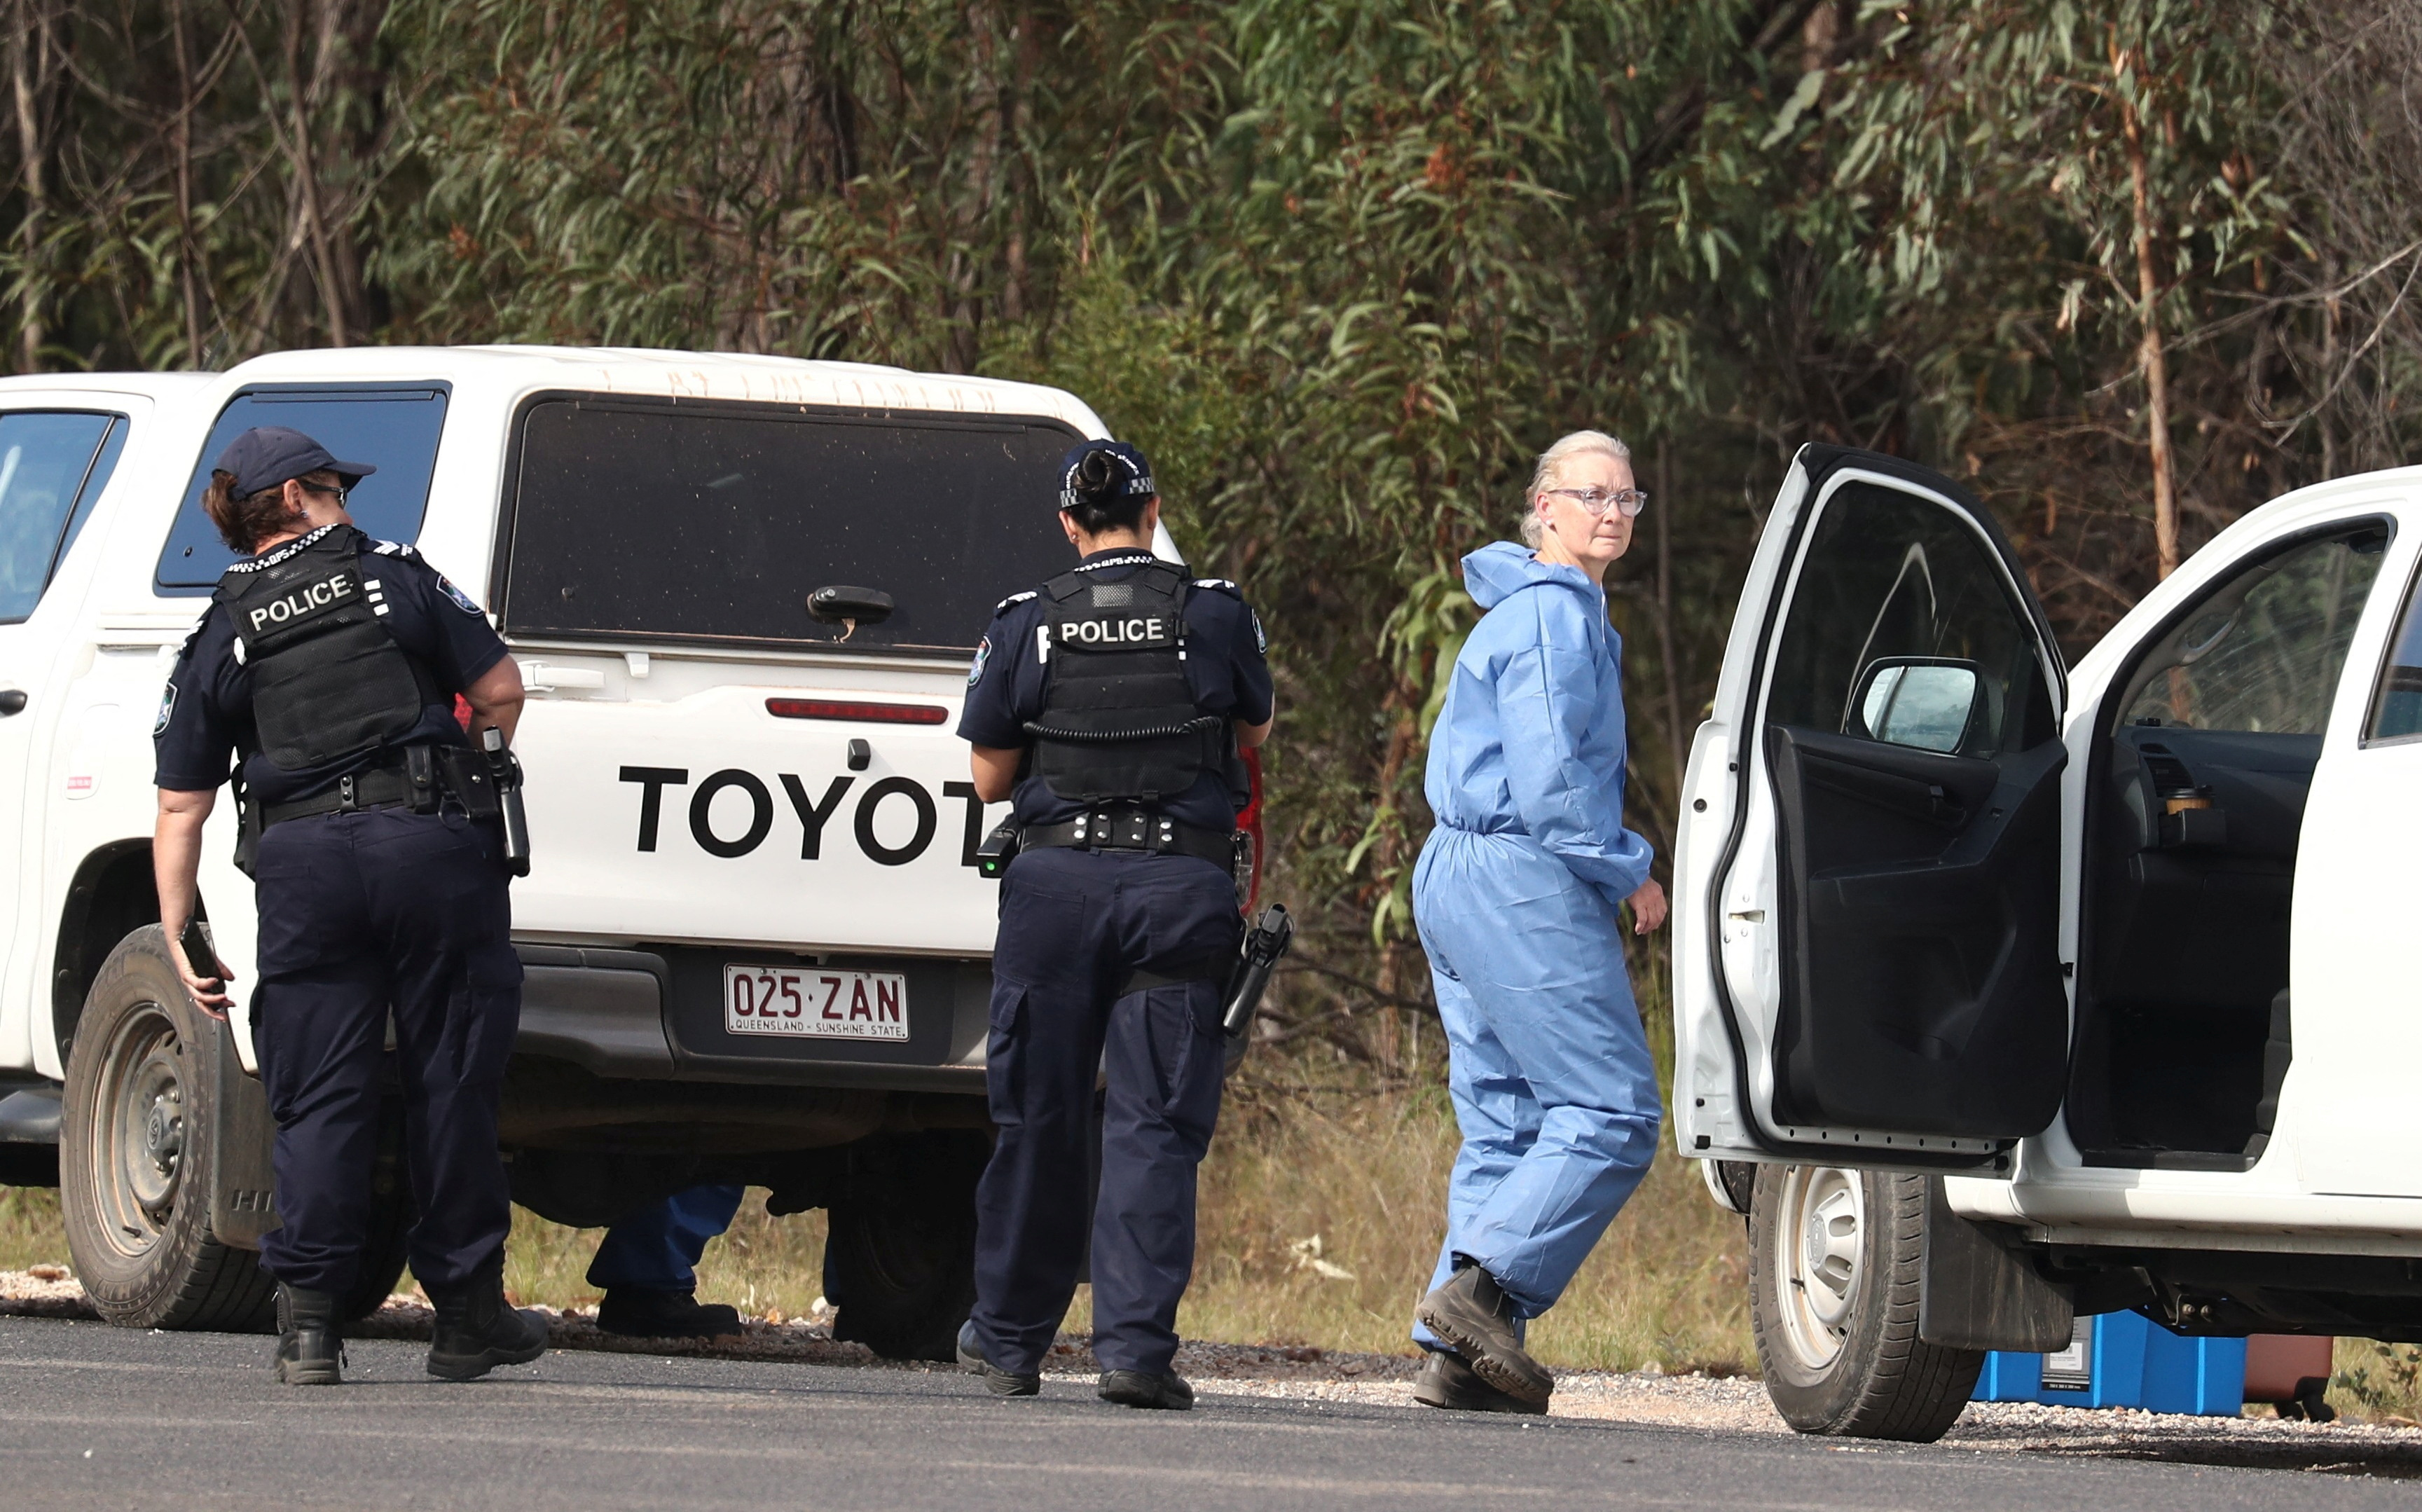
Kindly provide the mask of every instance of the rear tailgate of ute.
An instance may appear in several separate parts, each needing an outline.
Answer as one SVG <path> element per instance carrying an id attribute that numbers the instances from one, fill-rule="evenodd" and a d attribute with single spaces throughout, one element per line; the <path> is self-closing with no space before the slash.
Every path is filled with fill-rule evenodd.
<path id="1" fill-rule="evenodd" d="M 801 1061 L 932 1066 L 958 1063 L 978 1050 L 999 890 L 974 867 L 975 844 L 1008 807 L 977 803 L 956 726 L 964 677 L 940 671 L 886 670 L 873 689 L 865 672 L 820 677 L 816 668 L 745 669 L 657 661 L 644 680 L 621 657 L 525 653 L 526 675 L 535 688 L 515 742 L 526 769 L 534 866 L 514 888 L 514 934 L 523 940 L 642 949 L 668 963 L 666 1028 L 677 1061 L 693 1071 L 782 1078 L 784 1063 Z"/>

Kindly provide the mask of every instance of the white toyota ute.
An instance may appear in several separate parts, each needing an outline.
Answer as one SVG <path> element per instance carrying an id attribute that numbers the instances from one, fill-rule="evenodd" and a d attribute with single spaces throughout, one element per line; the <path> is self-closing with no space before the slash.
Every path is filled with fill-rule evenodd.
<path id="1" fill-rule="evenodd" d="M 1941 1435 L 1969 1398 L 1985 1349 L 2061 1350 L 2081 1315 L 2133 1309 L 2183 1334 L 2307 1333 L 2422 1339 L 2422 468 L 2353 477 L 2290 493 L 2229 526 L 2143 601 L 2070 669 L 1993 518 L 1950 480 L 1900 460 L 1815 445 L 1800 452 L 1762 535 L 1687 776 L 1675 880 L 1675 1136 L 1718 1201 L 1749 1220 L 1753 1323 L 1769 1394 L 1801 1431 L 1924 1440 Z"/>
<path id="2" fill-rule="evenodd" d="M 1025 384 L 737 354 L 495 347 L 329 351 L 266 355 L 222 374 L 22 377 L 0 381 L 0 866 L 12 880 L 0 907 L 0 1181 L 57 1181 L 78 1277 L 106 1317 L 137 1327 L 262 1327 L 271 1287 L 247 1252 L 275 1221 L 262 1098 L 243 1002 L 252 977 L 252 886 L 232 867 L 233 806 L 220 805 L 207 832 L 202 906 L 240 989 L 230 1025 L 204 1018 L 173 988 L 151 882 L 151 729 L 167 670 L 229 558 L 198 506 L 212 459 L 246 427 L 283 423 L 380 468 L 353 493 L 352 512 L 371 537 L 410 543 L 487 609 L 522 667 L 529 699 L 519 734 L 535 863 L 511 896 L 527 985 L 501 1118 L 516 1200 L 552 1220 L 592 1226 L 705 1180 L 770 1186 L 776 1211 L 825 1206 L 832 1222 L 826 1278 L 842 1332 L 890 1355 L 945 1358 L 971 1295 L 972 1187 L 989 1146 L 983 1090 L 996 885 L 978 875 L 976 846 L 1006 810 L 976 799 L 956 729 L 969 657 L 998 599 L 1065 568 L 1068 549 L 1050 506 L 1059 457 L 1104 427 L 1071 395 Z M 372 1308 L 397 1279 L 410 1204 L 391 1138 L 381 1173 L 381 1236 L 351 1308 Z"/>

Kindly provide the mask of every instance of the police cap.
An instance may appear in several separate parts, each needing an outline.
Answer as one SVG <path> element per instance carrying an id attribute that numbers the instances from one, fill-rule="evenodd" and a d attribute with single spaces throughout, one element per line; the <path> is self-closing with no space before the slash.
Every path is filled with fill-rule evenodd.
<path id="1" fill-rule="evenodd" d="M 1080 496 L 1079 468 L 1088 457 L 1100 452 L 1112 462 L 1111 476 L 1115 483 L 1109 493 L 1110 497 L 1152 497 L 1156 492 L 1146 457 L 1140 449 L 1125 443 L 1105 440 L 1088 441 L 1070 450 L 1063 458 L 1057 508 L 1065 512 L 1077 508 Z"/>
<path id="2" fill-rule="evenodd" d="M 300 431 L 279 425 L 252 428 L 239 435 L 219 457 L 214 469 L 235 475 L 232 495 L 242 499 L 318 470 L 331 471 L 344 480 L 348 487 L 378 470 L 373 465 L 338 461 L 316 440 Z"/>

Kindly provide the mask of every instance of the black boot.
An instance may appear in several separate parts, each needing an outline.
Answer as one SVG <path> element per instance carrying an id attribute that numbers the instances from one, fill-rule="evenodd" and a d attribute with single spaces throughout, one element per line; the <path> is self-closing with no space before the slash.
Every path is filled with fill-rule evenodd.
<path id="1" fill-rule="evenodd" d="M 711 1338 L 741 1332 L 741 1321 L 737 1309 L 726 1304 L 700 1304 L 692 1291 L 625 1287 L 607 1289 L 600 1304 L 595 1321 L 600 1331 L 624 1336 L 653 1338 Z"/>
<path id="2" fill-rule="evenodd" d="M 1521 1401 L 1544 1407 L 1552 1393 L 1553 1376 L 1525 1352 L 1511 1315 L 1510 1303 L 1493 1277 L 1477 1264 L 1467 1264 L 1445 1283 L 1424 1297 L 1416 1309 L 1416 1319 L 1460 1356 L 1482 1380 Z"/>
<path id="3" fill-rule="evenodd" d="M 1424 1362 L 1411 1390 L 1415 1400 L 1426 1406 L 1445 1410 L 1543 1415 L 1548 1410 L 1545 1404 L 1527 1402 L 1502 1391 L 1483 1380 L 1458 1355 L 1444 1351 L 1432 1351 Z"/>
<path id="4" fill-rule="evenodd" d="M 300 1288 L 279 1283 L 275 1305 L 276 1320 L 281 1336 L 274 1359 L 274 1375 L 287 1385 L 332 1385 L 339 1383 L 342 1350 L 335 1294 Z"/>
<path id="5" fill-rule="evenodd" d="M 431 1376 L 463 1381 L 482 1376 L 496 1365 L 525 1363 L 538 1359 L 547 1346 L 547 1325 L 537 1315 L 511 1308 L 504 1298 L 501 1252 L 455 1287 L 428 1287 L 435 1314 L 432 1346 L 425 1366 Z"/>
<path id="6" fill-rule="evenodd" d="M 992 1395 L 1007 1397 L 1038 1395 L 1040 1384 L 1040 1373 L 1020 1375 L 992 1364 L 983 1351 L 974 1322 L 970 1319 L 962 1325 L 957 1340 L 956 1356 L 959 1364 L 983 1380 Z"/>
<path id="7" fill-rule="evenodd" d="M 1103 1401 L 1144 1410 L 1190 1410 L 1196 1402 L 1190 1384 L 1173 1371 L 1154 1374 L 1126 1370 L 1112 1370 L 1102 1373 L 1097 1383 L 1097 1394 Z"/>

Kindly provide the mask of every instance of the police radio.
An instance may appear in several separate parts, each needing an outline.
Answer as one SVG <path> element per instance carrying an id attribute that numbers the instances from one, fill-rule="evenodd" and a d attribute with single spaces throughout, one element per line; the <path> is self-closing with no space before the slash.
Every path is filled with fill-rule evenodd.
<path id="1" fill-rule="evenodd" d="M 1009 864 L 1020 848 L 1021 833 L 1016 822 L 1013 819 L 995 827 L 979 845 L 975 853 L 980 876 L 995 881 L 1004 875 Z"/>
<path id="2" fill-rule="evenodd" d="M 530 869 L 530 846 L 523 791 L 524 775 L 517 758 L 506 746 L 502 730 L 491 725 L 480 732 L 480 748 L 492 771 L 503 830 L 503 856 L 508 871 L 515 877 L 527 876 Z"/>

